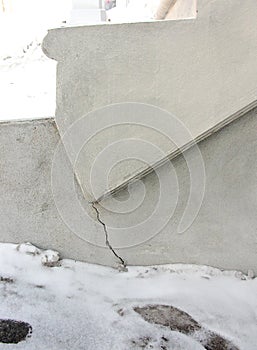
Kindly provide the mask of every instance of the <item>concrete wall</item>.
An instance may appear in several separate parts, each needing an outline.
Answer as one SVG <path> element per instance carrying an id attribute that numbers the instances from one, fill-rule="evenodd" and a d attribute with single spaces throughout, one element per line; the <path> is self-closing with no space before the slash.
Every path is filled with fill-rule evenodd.
<path id="1" fill-rule="evenodd" d="M 257 81 L 253 71 L 256 66 L 257 39 L 256 22 L 257 7 L 255 0 L 229 0 L 225 1 L 199 1 L 199 15 L 197 20 L 80 27 L 50 31 L 43 45 L 48 56 L 57 60 L 57 100 L 56 123 L 51 119 L 0 124 L 1 169 L 0 178 L 0 240 L 11 242 L 29 241 L 41 247 L 57 249 L 66 257 L 112 266 L 130 264 L 188 263 L 205 264 L 227 269 L 254 270 L 257 274 L 257 221 L 256 216 L 257 202 L 256 161 L 257 141 L 256 137 L 257 109 L 248 110 L 255 105 Z M 126 160 L 117 169 L 113 185 L 135 171 L 135 177 L 145 160 L 147 168 L 160 158 L 160 153 L 150 152 L 145 143 L 167 155 L 195 139 L 201 142 L 179 155 L 172 153 L 174 158 L 123 190 L 96 203 L 91 200 L 97 198 L 86 186 L 93 184 L 99 185 L 108 177 L 109 161 L 114 155 L 115 161 Z M 89 172 L 97 156 L 101 161 L 96 164 L 95 174 Z M 138 150 L 142 157 L 141 163 L 133 162 Z M 89 141 L 89 147 L 80 149 L 83 141 Z M 127 151 L 133 160 L 123 158 Z M 164 108 L 172 118 L 166 120 Z M 239 119 L 239 111 L 248 111 Z M 80 186 L 74 178 L 74 170 Z M 122 149 L 126 150 L 124 154 L 118 152 Z M 158 130 L 161 124 L 164 130 Z"/>
<path id="2" fill-rule="evenodd" d="M 257 185 L 256 181 L 257 165 L 256 159 L 257 145 L 256 131 L 257 125 L 257 110 L 255 109 L 211 136 L 199 144 L 206 171 L 206 184 L 204 198 L 199 212 L 191 226 L 183 233 L 178 233 L 178 226 L 185 210 L 190 188 L 190 174 L 184 158 L 194 161 L 195 154 L 192 148 L 172 161 L 178 181 L 179 189 L 178 203 L 172 215 L 172 206 L 176 202 L 172 195 L 176 184 L 169 182 L 169 171 L 168 164 L 161 166 L 158 175 L 171 186 L 171 195 L 169 204 L 162 208 L 163 213 L 150 224 L 150 215 L 158 205 L 158 180 L 154 172 L 143 179 L 145 190 L 142 203 L 134 210 L 125 214 L 112 212 L 103 208 L 104 202 L 97 206 L 102 220 L 106 225 L 109 243 L 118 255 L 129 264 L 190 263 L 211 265 L 226 269 L 239 269 L 245 271 L 252 268 L 257 274 Z M 96 219 L 96 213 L 92 205 L 83 200 L 79 187 L 75 184 L 75 193 L 82 208 L 82 212 L 75 206 L 69 186 L 69 178 L 73 179 L 73 173 L 61 143 L 57 148 L 60 138 L 53 119 L 35 121 L 0 123 L 1 168 L 0 177 L 0 241 L 5 242 L 18 242 L 29 241 L 41 247 L 59 250 L 63 256 L 95 263 L 115 266 L 120 262 L 109 248 L 98 248 L 96 244 L 104 246 L 106 237 L 103 227 Z M 127 191 L 121 191 L 117 198 L 120 210 L 128 198 Z M 130 197 L 133 201 L 141 191 L 136 182 L 130 189 Z M 158 232 L 163 223 L 162 218 L 170 215 L 168 223 Z M 144 222 L 144 230 L 138 231 L 140 222 Z M 133 247 L 120 249 L 117 247 L 127 247 L 137 244 Z M 129 228 L 134 225 L 132 234 Z"/>
<path id="3" fill-rule="evenodd" d="M 203 158 L 205 168 L 206 180 L 203 202 L 198 214 L 190 227 L 183 233 L 177 232 L 187 204 L 191 185 L 190 172 L 183 156 L 179 156 L 172 161 L 177 176 L 179 188 L 179 197 L 174 213 L 165 227 L 151 239 L 152 227 L 156 228 L 161 225 L 160 219 L 150 223 L 149 215 L 158 205 L 158 180 L 154 173 L 145 177 L 143 181 L 147 190 L 143 202 L 136 211 L 126 215 L 114 214 L 100 206 L 102 219 L 108 227 L 109 237 L 114 247 L 132 245 L 140 237 L 142 241 L 149 238 L 147 242 L 129 249 L 118 250 L 120 255 L 131 264 L 145 264 L 175 262 L 212 265 L 224 269 L 239 269 L 245 271 L 250 268 L 257 272 L 257 183 L 256 179 L 257 169 L 256 155 L 257 151 L 257 108 L 200 143 L 199 148 Z M 175 190 L 173 197 L 172 189 L 176 187 L 172 178 L 170 185 L 171 189 L 170 204 L 163 208 L 162 216 L 166 216 L 175 201 Z M 169 165 L 167 164 L 159 169 L 161 177 L 168 182 Z M 195 155 L 193 148 L 185 152 L 184 156 L 194 161 Z M 137 230 L 137 224 L 145 219 L 144 230 Z M 131 187 L 130 192 L 132 197 L 137 188 Z M 135 225 L 131 233 L 128 227 Z M 197 189 L 194 197 L 197 201 Z M 115 229 L 118 225 L 121 229 Z"/>
<path id="4" fill-rule="evenodd" d="M 86 197 L 92 200 L 99 199 L 88 188 L 90 184 L 89 171 L 84 171 L 93 165 L 96 156 L 87 157 L 94 150 L 100 150 L 123 137 L 143 138 L 151 143 L 158 145 L 165 155 L 172 153 L 176 147 L 182 147 L 189 141 L 207 133 L 239 110 L 257 100 L 257 76 L 251 72 L 257 70 L 257 32 L 256 28 L 257 8 L 257 0 L 199 0 L 197 18 L 191 20 L 87 26 L 76 28 L 63 28 L 49 31 L 43 45 L 44 52 L 50 57 L 58 61 L 57 76 L 57 97 L 56 120 L 61 135 L 70 130 L 73 124 L 84 116 L 85 122 L 72 136 L 64 139 L 65 146 Z M 133 102 L 153 105 L 164 109 L 180 120 L 188 131 L 174 147 L 167 139 L 174 141 L 170 133 L 167 138 L 156 137 L 148 125 L 148 111 L 140 113 L 127 111 L 133 120 L 128 119 L 129 127 L 121 129 L 110 128 L 92 142 L 90 151 L 86 148 L 78 149 L 85 140 L 85 135 L 93 131 L 98 122 L 98 136 L 103 130 L 105 120 L 104 115 L 94 115 L 93 121 L 88 117 L 88 113 L 111 104 Z M 117 168 L 109 180 L 108 188 L 104 188 L 104 193 L 119 186 L 129 177 L 135 177 L 141 172 L 158 162 L 159 158 L 152 157 L 146 164 L 132 160 Z M 145 128 L 132 128 L 136 118 L 142 118 Z M 121 117 L 117 111 L 115 121 L 119 122 Z M 80 150 L 80 157 L 75 165 L 75 160 Z M 164 129 L 169 130 L 169 122 Z M 155 120 L 161 119 L 157 114 Z M 115 119 L 113 115 L 109 119 Z"/>
<path id="5" fill-rule="evenodd" d="M 27 241 L 44 248 L 53 248 L 61 252 L 62 256 L 104 264 L 115 265 L 115 260 L 109 250 L 105 248 L 98 248 L 85 242 L 86 235 L 94 235 L 94 242 L 105 247 L 105 238 L 100 224 L 85 217 L 85 223 L 81 222 L 81 228 L 76 227 L 77 236 L 72 232 L 72 228 L 63 221 L 56 207 L 51 186 L 51 170 L 54 153 L 60 139 L 55 123 L 53 119 L 31 121 L 5 122 L 0 123 L 0 213 L 0 241 L 17 243 Z M 73 175 L 70 164 L 64 151 L 61 146 L 59 155 L 63 173 Z M 62 184 L 62 176 L 58 177 L 61 190 L 55 194 L 64 205 L 69 202 L 69 195 L 64 184 Z M 95 219 L 95 214 L 88 205 L 82 199 L 81 203 L 86 206 L 87 212 Z M 78 194 L 79 189 L 77 185 Z"/>

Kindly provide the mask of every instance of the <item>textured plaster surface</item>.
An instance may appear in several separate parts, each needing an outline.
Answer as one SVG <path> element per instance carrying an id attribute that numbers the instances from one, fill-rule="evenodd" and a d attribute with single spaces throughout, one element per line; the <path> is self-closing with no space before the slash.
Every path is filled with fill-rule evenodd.
<path id="1" fill-rule="evenodd" d="M 171 113 L 183 122 L 195 139 L 257 99 L 257 75 L 252 73 L 257 69 L 257 32 L 256 28 L 257 4 L 255 0 L 240 0 L 213 1 L 199 0 L 197 19 L 172 21 L 160 21 L 144 23 L 110 24 L 50 30 L 44 41 L 43 48 L 46 55 L 58 61 L 57 74 L 57 99 L 56 122 L 62 136 L 74 123 L 84 116 L 86 122 L 71 138 L 67 138 L 64 142 L 68 156 L 72 159 L 78 155 L 77 144 L 79 140 L 84 140 L 85 133 L 93 132 L 95 125 L 99 122 L 98 129 L 99 133 L 80 151 L 79 158 L 74 168 L 85 195 L 91 200 L 98 199 L 88 188 L 90 184 L 89 172 L 99 151 L 121 138 L 131 137 L 142 138 L 158 146 L 166 154 L 173 152 L 176 146 L 150 129 L 147 124 L 147 111 L 136 112 L 128 111 L 133 118 L 137 118 L 146 126 L 138 128 L 129 119 L 130 127 L 112 127 L 104 131 L 98 114 L 94 115 L 95 122 L 87 121 L 87 113 L 113 103 L 136 102 L 158 106 Z M 110 190 L 121 184 L 130 176 L 135 176 L 149 166 L 139 161 L 130 160 L 113 170 L 108 185 Z M 148 164 L 155 164 L 161 158 L 153 154 L 150 158 Z M 189 141 L 190 137 L 182 138 L 177 146 L 181 147 Z M 115 121 L 119 121 L 119 115 L 117 111 Z"/>
<path id="2" fill-rule="evenodd" d="M 175 212 L 166 226 L 151 239 L 148 235 L 152 227 L 146 225 L 143 230 L 138 231 L 137 224 L 147 219 L 157 204 L 159 187 L 157 178 L 153 172 L 143 179 L 146 191 L 143 203 L 133 212 L 125 214 L 114 214 L 118 206 L 111 212 L 103 208 L 105 203 L 96 206 L 100 217 L 106 228 L 110 245 L 128 265 L 142 265 L 168 263 L 185 263 L 211 265 L 224 269 L 254 270 L 257 274 L 257 223 L 256 219 L 257 203 L 256 163 L 257 145 L 256 131 L 257 125 L 257 111 L 253 110 L 247 114 L 211 136 L 199 144 L 206 170 L 206 185 L 204 199 L 198 215 L 191 226 L 182 234 L 177 233 L 177 227 L 185 208 L 188 198 L 190 183 L 188 168 L 182 155 L 172 161 L 179 182 L 179 198 Z M 4 123 L 0 124 L 1 169 L 0 176 L 0 241 L 5 242 L 20 242 L 29 241 L 41 247 L 59 250 L 63 256 L 89 262 L 115 266 L 120 263 L 106 243 L 106 236 L 101 223 L 97 220 L 95 211 L 91 204 L 83 199 L 79 186 L 75 186 L 75 191 L 87 215 L 78 218 L 75 227 L 76 236 L 64 221 L 77 216 L 77 210 L 70 206 L 71 198 L 65 179 L 67 174 L 73 175 L 67 156 L 62 148 L 57 177 L 58 187 L 54 192 L 64 208 L 68 208 L 66 219 L 61 216 L 62 209 L 57 210 L 53 196 L 53 189 L 51 185 L 51 171 L 54 154 L 60 137 L 52 118 L 38 121 Z M 170 202 L 165 206 L 163 216 L 170 212 L 174 199 L 171 195 Z M 137 195 L 138 187 L 136 183 L 130 188 L 130 198 Z M 121 205 L 128 196 L 127 190 L 118 194 Z M 158 169 L 164 178 L 168 176 L 167 164 Z M 135 238 L 145 242 L 134 247 L 119 249 L 133 244 Z M 78 237 L 79 236 L 107 248 L 99 248 Z M 133 236 L 125 230 L 134 224 Z M 187 157 L 194 157 L 192 149 L 187 151 Z M 161 217 L 154 223 L 159 227 Z"/>
<path id="3" fill-rule="evenodd" d="M 96 217 L 91 205 L 84 201 L 78 186 L 74 184 L 83 207 L 92 219 L 87 216 L 84 217 L 84 221 L 79 221 L 80 227 L 76 226 L 76 235 L 69 226 L 69 222 L 65 223 L 56 207 L 51 184 L 51 172 L 54 153 L 59 142 L 60 137 L 53 119 L 36 120 L 15 122 L 0 122 L 0 148 L 1 152 L 0 165 L 0 242 L 12 242 L 17 243 L 28 241 L 44 248 L 56 248 L 63 256 L 102 264 L 116 265 L 117 261 L 105 244 L 105 237 L 101 225 L 97 222 Z M 55 194 L 65 207 L 70 200 L 66 184 L 62 183 L 63 173 L 73 173 L 65 152 L 62 148 L 59 154 L 61 167 L 57 180 L 60 186 L 55 190 Z M 87 243 L 83 238 L 89 238 L 92 234 L 95 241 L 101 248 Z"/>

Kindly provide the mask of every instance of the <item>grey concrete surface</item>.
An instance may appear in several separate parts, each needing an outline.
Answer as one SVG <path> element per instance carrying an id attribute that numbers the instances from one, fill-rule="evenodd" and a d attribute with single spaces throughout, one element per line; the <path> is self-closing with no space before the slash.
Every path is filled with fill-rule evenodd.
<path id="1" fill-rule="evenodd" d="M 109 249 L 105 248 L 105 237 L 101 226 L 96 220 L 94 211 L 80 196 L 82 204 L 93 220 L 85 216 L 85 222 L 81 223 L 80 230 L 77 226 L 75 235 L 75 228 L 64 222 L 55 204 L 51 183 L 51 172 L 54 153 L 60 140 L 59 134 L 53 119 L 44 119 L 40 120 L 3 122 L 0 123 L 0 215 L 0 241 L 17 243 L 28 241 L 45 249 L 50 248 L 58 250 L 63 256 L 102 264 L 116 265 L 116 261 Z M 69 195 L 60 175 L 58 179 L 60 185 L 55 194 L 64 204 L 69 202 Z M 64 166 L 59 170 L 73 176 L 72 168 L 61 145 L 59 162 Z M 94 235 L 94 240 L 100 247 L 84 242 L 90 235 Z M 79 196 L 79 187 L 76 185 Z"/>
<path id="2" fill-rule="evenodd" d="M 256 0 L 199 0 L 197 18 L 189 20 L 103 25 L 56 29 L 49 32 L 43 43 L 43 49 L 47 56 L 58 61 L 57 76 L 57 98 L 56 121 L 61 134 L 64 135 L 79 118 L 85 117 L 86 121 L 79 131 L 64 140 L 66 150 L 72 163 L 85 196 L 92 200 L 99 198 L 87 189 L 90 185 L 89 170 L 94 163 L 96 156 L 93 152 L 92 157 L 88 158 L 89 153 L 103 149 L 122 137 L 133 135 L 137 138 L 144 138 L 151 143 L 161 146 L 162 151 L 167 155 L 174 151 L 174 147 L 181 147 L 191 140 L 207 134 L 214 128 L 239 110 L 250 104 L 257 99 L 257 75 L 252 73 L 257 69 L 257 31 L 256 27 L 257 9 Z M 157 136 L 147 124 L 148 115 L 144 113 L 131 113 L 133 120 L 127 119 L 130 127 L 122 129 L 113 127 L 103 132 L 104 124 L 96 113 L 92 122 L 87 113 L 112 103 L 136 102 L 153 105 L 164 109 L 179 119 L 191 134 L 181 138 L 176 146 L 170 144 L 171 134 L 166 141 Z M 135 177 L 160 159 L 153 156 L 147 163 L 127 161 L 121 166 L 113 169 L 108 185 L 103 192 L 114 189 L 124 183 L 128 177 Z M 80 150 L 79 161 L 75 165 L 75 159 L 79 152 L 78 146 L 84 139 L 86 133 L 93 132 L 98 122 L 99 135 Z M 136 116 L 144 126 L 137 129 L 134 125 Z M 118 123 L 120 115 L 107 117 Z"/>
<path id="3" fill-rule="evenodd" d="M 206 170 L 206 184 L 204 198 L 199 212 L 191 226 L 183 233 L 177 233 L 178 226 L 188 200 L 190 185 L 190 174 L 182 154 L 172 161 L 179 184 L 178 202 L 172 215 L 172 207 L 176 202 L 172 195 L 176 185 L 172 177 L 170 183 L 168 163 L 164 165 L 158 170 L 162 180 L 170 185 L 169 201 L 164 203 L 162 215 L 158 217 L 150 224 L 149 218 L 158 204 L 159 192 L 158 180 L 154 172 L 144 178 L 145 194 L 143 194 L 143 202 L 132 211 L 125 214 L 114 214 L 132 197 L 132 203 L 137 203 L 137 196 L 142 194 L 138 182 L 130 187 L 130 197 L 125 190 L 115 196 L 118 201 L 112 211 L 103 208 L 111 198 L 97 206 L 101 220 L 106 226 L 109 241 L 116 253 L 130 265 L 141 265 L 171 263 L 185 263 L 210 265 L 225 269 L 238 269 L 246 272 L 250 268 L 257 274 L 257 221 L 256 217 L 257 203 L 257 164 L 256 160 L 257 148 L 256 130 L 257 126 L 257 110 L 255 109 L 198 144 Z M 112 266 L 116 266 L 120 262 L 109 249 L 96 247 L 95 244 L 105 246 L 105 233 L 101 224 L 97 222 L 95 212 L 90 204 L 83 200 L 79 186 L 75 186 L 74 192 L 85 211 L 80 214 L 74 203 L 67 179 L 67 175 L 74 179 L 70 164 L 61 144 L 58 162 L 55 158 L 56 148 L 61 138 L 52 119 L 33 121 L 0 123 L 1 170 L 0 177 L 0 242 L 20 242 L 29 241 L 40 247 L 59 250 L 64 257 Z M 194 160 L 195 153 L 190 148 L 185 156 Z M 168 223 L 161 229 L 163 216 L 170 216 Z M 138 226 L 143 220 L 145 224 L 138 230 Z M 132 232 L 128 229 L 134 225 Z M 56 166 L 54 173 L 53 160 Z"/>
<path id="4" fill-rule="evenodd" d="M 257 78 L 253 71 L 256 67 L 257 39 L 256 23 L 257 5 L 255 0 L 228 0 L 224 2 L 214 0 L 198 2 L 198 16 L 196 20 L 64 28 L 50 31 L 43 45 L 45 53 L 58 61 L 56 123 L 51 119 L 21 122 L 0 123 L 1 172 L 0 177 L 0 241 L 7 242 L 29 241 L 39 247 L 56 249 L 65 257 L 112 266 L 119 264 L 142 265 L 170 263 L 206 264 L 225 269 L 253 270 L 257 274 L 257 221 L 256 217 L 257 201 L 256 163 L 257 140 L 256 136 L 257 110 L 253 108 L 257 90 Z M 200 142 L 125 189 L 97 203 L 90 202 L 97 197 L 87 187 L 94 182 L 102 188 L 101 176 L 105 175 L 109 159 L 125 146 L 125 151 L 140 151 L 147 161 L 129 160 L 119 163 L 110 179 L 109 188 L 114 188 L 132 175 L 136 176 L 160 159 L 159 153 L 151 152 L 142 144 L 126 143 L 126 139 L 144 140 L 158 148 L 167 156 L 188 144 L 194 139 Z M 173 139 L 174 134 L 166 135 L 158 130 L 158 125 L 175 130 L 163 113 L 148 105 L 155 105 L 176 116 L 188 133 L 180 134 L 178 140 Z M 95 173 L 89 173 L 97 157 L 101 160 Z M 114 145 L 118 141 L 122 142 L 100 157 L 102 151 Z M 81 144 L 88 136 L 90 142 L 81 148 Z M 239 118 L 238 112 L 246 114 Z M 79 185 L 74 178 L 74 169 Z"/>
<path id="5" fill-rule="evenodd" d="M 179 197 L 174 214 L 164 228 L 151 239 L 143 244 L 127 249 L 117 250 L 122 257 L 131 264 L 174 263 L 204 264 L 218 267 L 224 269 L 237 269 L 245 271 L 252 269 L 257 273 L 257 218 L 256 214 L 257 206 L 257 184 L 256 180 L 257 168 L 257 139 L 256 135 L 257 125 L 257 108 L 206 139 L 198 144 L 204 161 L 206 180 L 204 198 L 199 212 L 191 226 L 184 233 L 178 233 L 178 227 L 187 203 L 190 189 L 190 173 L 182 155 L 171 161 L 176 171 L 179 187 Z M 147 225 L 149 214 L 157 205 L 158 179 L 152 173 L 143 179 L 144 184 L 147 189 L 144 201 L 137 209 L 136 213 L 115 216 L 107 210 L 100 208 L 102 219 L 106 224 L 113 247 L 124 246 L 136 240 L 132 232 L 136 232 L 137 227 L 129 232 L 129 227 L 137 224 L 145 219 L 144 232 L 137 232 L 142 237 L 142 241 L 147 238 L 152 229 L 152 225 L 161 225 L 161 221 Z M 168 172 L 168 163 L 159 169 L 162 176 L 166 179 Z M 187 157 L 194 158 L 194 153 L 192 148 L 185 152 Z M 175 199 L 171 194 L 169 201 L 170 211 Z M 135 190 L 132 185 L 130 190 L 132 197 Z M 118 221 L 120 229 L 115 229 Z M 171 188 L 176 185 L 170 183 Z M 164 210 L 162 215 L 167 215 Z M 122 193 L 118 194 L 122 199 Z"/>

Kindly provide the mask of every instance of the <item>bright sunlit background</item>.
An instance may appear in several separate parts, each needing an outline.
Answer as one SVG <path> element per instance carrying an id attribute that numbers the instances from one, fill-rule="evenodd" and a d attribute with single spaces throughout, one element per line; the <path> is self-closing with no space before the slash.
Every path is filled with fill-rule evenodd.
<path id="1" fill-rule="evenodd" d="M 111 23 L 145 21 L 154 20 L 155 13 L 161 2 L 167 3 L 167 0 L 103 0 L 99 10 L 99 0 L 0 0 L 0 92 L 1 96 L 0 113 L 0 120 L 40 118 L 54 116 L 55 110 L 55 79 L 56 63 L 45 57 L 41 50 L 41 43 L 49 28 L 74 25 L 83 25 L 103 22 Z M 174 18 L 183 18 L 184 13 L 189 18 L 194 11 L 196 0 L 177 0 L 174 7 Z"/>
<path id="2" fill-rule="evenodd" d="M 1 96 L 0 113 L 0 120 L 38 118 L 53 116 L 55 111 L 55 72 L 56 66 L 55 62 L 46 58 L 42 52 L 40 45 L 49 28 L 62 26 L 62 22 L 69 17 L 71 9 L 71 0 L 1 0 L 0 23 L 0 92 Z"/>

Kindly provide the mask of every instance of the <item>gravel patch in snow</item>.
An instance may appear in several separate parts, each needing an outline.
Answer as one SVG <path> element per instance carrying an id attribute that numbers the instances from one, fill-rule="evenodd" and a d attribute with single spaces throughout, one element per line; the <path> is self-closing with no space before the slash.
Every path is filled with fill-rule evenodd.
<path id="1" fill-rule="evenodd" d="M 0 343 L 12 344 L 16 344 L 24 340 L 31 335 L 32 331 L 32 327 L 27 323 L 19 321 L 11 320 L 1 320 L 0 318 Z"/>

